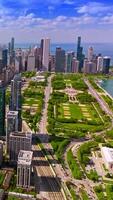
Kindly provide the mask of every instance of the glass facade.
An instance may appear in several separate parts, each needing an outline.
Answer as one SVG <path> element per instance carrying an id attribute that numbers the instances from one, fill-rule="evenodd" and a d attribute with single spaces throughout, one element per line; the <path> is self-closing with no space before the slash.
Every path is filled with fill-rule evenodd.
<path id="1" fill-rule="evenodd" d="M 5 134 L 5 88 L 1 86 L 0 87 L 0 136 L 4 136 Z"/>

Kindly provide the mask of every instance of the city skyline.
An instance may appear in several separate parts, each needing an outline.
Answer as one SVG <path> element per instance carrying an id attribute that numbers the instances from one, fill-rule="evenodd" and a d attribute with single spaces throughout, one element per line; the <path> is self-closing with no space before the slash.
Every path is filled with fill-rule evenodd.
<path id="1" fill-rule="evenodd" d="M 13 36 L 17 38 L 17 42 L 34 42 L 39 40 L 44 37 L 49 37 L 53 42 L 74 42 L 77 35 L 82 35 L 83 41 L 90 42 L 113 42 L 113 38 L 112 34 L 113 30 L 113 16 L 112 12 L 113 8 L 113 2 L 112 0 L 106 3 L 104 0 L 96 1 L 90 2 L 92 1 L 80 0 L 78 3 L 73 0 L 44 0 L 46 1 L 38 0 L 39 1 L 33 0 L 5 0 L 7 1 L 0 0 L 0 17 L 1 15 L 0 24 L 0 32 L 1 36 L 0 41 L 2 43 L 8 42 L 9 38 Z"/>

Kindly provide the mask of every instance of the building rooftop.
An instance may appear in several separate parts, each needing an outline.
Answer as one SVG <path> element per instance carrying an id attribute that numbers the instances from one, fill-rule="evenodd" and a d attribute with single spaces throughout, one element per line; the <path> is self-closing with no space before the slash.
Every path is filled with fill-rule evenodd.
<path id="1" fill-rule="evenodd" d="M 20 150 L 18 157 L 18 164 L 29 165 L 31 165 L 33 153 L 32 151 L 28 151 Z"/>
<path id="2" fill-rule="evenodd" d="M 9 116 L 10 115 L 12 116 L 15 115 L 13 116 L 18 115 L 18 111 L 10 111 L 6 114 Z"/>
<path id="3" fill-rule="evenodd" d="M 102 146 L 101 151 L 102 151 L 107 162 L 112 163 L 113 163 L 113 148 L 103 147 Z"/>
<path id="4" fill-rule="evenodd" d="M 23 137 L 23 138 L 27 137 L 31 138 L 32 137 L 32 133 L 30 132 L 12 132 L 11 134 L 10 132 L 10 137 L 17 137 L 15 138 L 19 137 Z"/>

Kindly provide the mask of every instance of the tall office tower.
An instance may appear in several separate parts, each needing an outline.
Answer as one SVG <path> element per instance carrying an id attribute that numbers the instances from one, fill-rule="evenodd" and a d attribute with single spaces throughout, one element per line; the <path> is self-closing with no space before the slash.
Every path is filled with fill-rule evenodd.
<path id="1" fill-rule="evenodd" d="M 79 62 L 79 71 L 80 73 L 83 67 L 83 64 L 85 56 L 84 57 L 83 51 L 83 47 L 81 47 L 81 38 L 79 35 L 77 45 L 77 59 Z"/>
<path id="2" fill-rule="evenodd" d="M 42 70 L 47 71 L 48 71 L 49 66 L 49 62 L 50 50 L 50 39 L 46 38 L 47 39 L 42 39 L 41 42 L 42 58 Z"/>
<path id="3" fill-rule="evenodd" d="M 75 55 L 75 53 L 73 52 L 68 52 L 66 56 L 66 72 L 67 72 L 71 73 L 72 71 L 72 60 Z"/>
<path id="4" fill-rule="evenodd" d="M 29 188 L 31 183 L 31 178 L 32 162 L 33 152 L 31 151 L 22 151 L 22 149 L 19 153 L 18 157 L 17 168 L 17 187 Z"/>
<path id="5" fill-rule="evenodd" d="M 9 63 L 10 65 L 14 65 L 15 63 L 15 41 L 13 37 L 11 40 L 11 41 L 8 46 L 9 59 Z"/>
<path id="6" fill-rule="evenodd" d="M 78 73 L 79 71 L 79 61 L 74 57 L 72 60 L 72 73 Z"/>
<path id="7" fill-rule="evenodd" d="M 65 50 L 64 50 L 59 47 L 57 48 L 56 49 L 56 62 L 55 71 L 58 72 L 65 72 Z"/>
<path id="8" fill-rule="evenodd" d="M 35 66 L 37 71 L 41 70 L 42 65 L 41 56 L 41 48 L 35 47 L 34 50 L 35 62 Z"/>
<path id="9" fill-rule="evenodd" d="M 1 80 L 0 83 L 0 136 L 4 136 L 5 134 L 5 129 L 4 131 L 5 127 L 5 87 L 4 89 L 3 84 Z"/>
<path id="10" fill-rule="evenodd" d="M 6 133 L 6 137 L 7 149 L 7 153 L 9 150 L 9 136 L 11 132 L 15 132 L 18 131 L 18 111 L 9 111 L 7 114 L 7 118 Z"/>
<path id="11" fill-rule="evenodd" d="M 89 47 L 88 50 L 88 60 L 89 62 L 93 61 L 94 52 L 93 47 Z"/>
<path id="12" fill-rule="evenodd" d="M 106 56 L 106 57 L 103 58 L 103 68 L 102 72 L 105 74 L 108 74 L 109 72 L 110 64 L 111 58 Z"/>
<path id="13" fill-rule="evenodd" d="M 17 75 L 15 75 L 13 80 L 11 82 L 11 95 L 10 106 L 10 110 L 13 111 L 18 111 L 18 128 L 20 132 L 22 128 L 21 110 L 21 102 L 22 104 L 21 99 L 21 75 L 19 74 Z"/>
<path id="14" fill-rule="evenodd" d="M 103 57 L 101 56 L 100 55 L 97 59 L 97 71 L 98 73 L 102 72 L 103 66 Z"/>
<path id="15" fill-rule="evenodd" d="M 54 72 L 55 70 L 55 55 L 50 55 L 49 64 L 49 71 Z"/>
<path id="16" fill-rule="evenodd" d="M 97 68 L 96 63 L 90 62 L 86 59 L 85 58 L 84 63 L 83 72 L 86 74 L 93 74 L 97 73 Z"/>
<path id="17" fill-rule="evenodd" d="M 3 160 L 3 143 L 4 142 L 0 141 L 0 167 L 1 167 Z"/>
<path id="18" fill-rule="evenodd" d="M 28 58 L 29 52 L 28 50 L 27 50 L 23 52 L 23 70 L 26 71 L 27 71 Z"/>
<path id="19" fill-rule="evenodd" d="M 36 71 L 35 64 L 35 56 L 31 54 L 31 55 L 28 56 L 27 69 L 27 71 Z"/>
<path id="20" fill-rule="evenodd" d="M 21 48 L 20 48 L 16 50 L 15 61 L 15 69 L 16 67 L 16 63 L 18 67 L 17 70 L 18 68 L 17 72 L 20 73 L 23 71 L 23 62 L 22 57 L 23 53 Z"/>
<path id="21" fill-rule="evenodd" d="M 12 132 L 11 134 L 10 132 L 9 141 L 9 154 L 10 160 L 11 162 L 16 163 L 17 159 L 18 159 L 18 155 L 20 150 L 31 151 L 32 143 L 32 134 L 30 133 L 14 132 Z"/>
<path id="22" fill-rule="evenodd" d="M 7 62 L 8 50 L 3 47 L 0 47 L 0 72 L 2 72 L 2 71 L 6 66 L 7 68 Z"/>
<path id="23" fill-rule="evenodd" d="M 7 49 L 3 49 L 2 54 L 3 64 L 3 68 L 7 66 L 8 58 L 8 50 Z"/>

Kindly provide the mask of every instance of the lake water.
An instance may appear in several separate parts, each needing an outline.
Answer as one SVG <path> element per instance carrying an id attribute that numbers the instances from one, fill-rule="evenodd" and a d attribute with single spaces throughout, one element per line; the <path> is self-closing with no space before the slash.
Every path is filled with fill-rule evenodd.
<path id="1" fill-rule="evenodd" d="M 100 86 L 104 89 L 113 97 L 113 80 L 108 80 L 110 79 L 107 80 L 103 80 L 100 84 Z"/>

